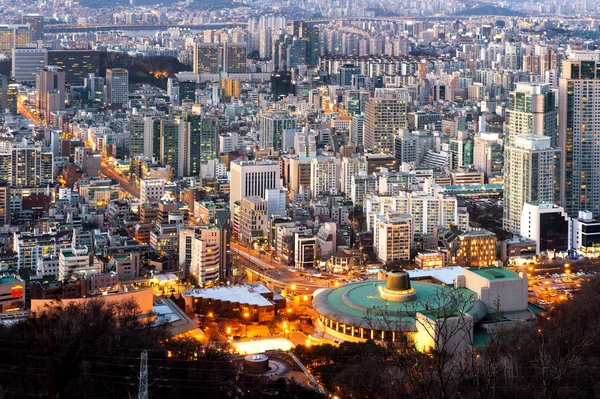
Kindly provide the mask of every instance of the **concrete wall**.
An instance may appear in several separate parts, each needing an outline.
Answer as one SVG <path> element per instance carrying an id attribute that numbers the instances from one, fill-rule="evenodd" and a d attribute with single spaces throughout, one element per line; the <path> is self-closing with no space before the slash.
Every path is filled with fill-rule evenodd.
<path id="1" fill-rule="evenodd" d="M 486 304 L 489 313 L 496 311 L 496 301 L 499 300 L 500 311 L 504 312 L 517 311 L 526 309 L 528 304 L 527 289 L 527 278 L 501 278 L 494 280 L 490 280 L 467 269 L 462 271 L 465 278 L 465 286 L 476 293 L 481 301 Z"/>

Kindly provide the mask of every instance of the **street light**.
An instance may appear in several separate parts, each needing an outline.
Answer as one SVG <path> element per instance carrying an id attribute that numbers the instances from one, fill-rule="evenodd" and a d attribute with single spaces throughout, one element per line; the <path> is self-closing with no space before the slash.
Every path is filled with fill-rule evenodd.
<path id="1" fill-rule="evenodd" d="M 245 335 L 247 338 L 247 330 L 249 314 L 248 312 L 245 312 L 243 315 L 245 319 Z"/>

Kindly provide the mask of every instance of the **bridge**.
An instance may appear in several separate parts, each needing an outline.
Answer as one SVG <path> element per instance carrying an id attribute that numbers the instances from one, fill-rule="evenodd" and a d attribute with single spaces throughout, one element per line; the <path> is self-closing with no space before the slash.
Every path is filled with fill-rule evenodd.
<path id="1" fill-rule="evenodd" d="M 176 28 L 193 30 L 214 29 L 241 27 L 247 26 L 247 22 L 239 21 L 241 22 L 228 22 L 197 24 L 184 24 L 180 25 L 176 24 L 134 25 L 49 25 L 44 27 L 44 33 L 52 34 L 53 33 L 66 33 L 89 32 L 102 32 L 122 30 L 132 31 L 147 30 L 166 30 L 172 28 Z"/>

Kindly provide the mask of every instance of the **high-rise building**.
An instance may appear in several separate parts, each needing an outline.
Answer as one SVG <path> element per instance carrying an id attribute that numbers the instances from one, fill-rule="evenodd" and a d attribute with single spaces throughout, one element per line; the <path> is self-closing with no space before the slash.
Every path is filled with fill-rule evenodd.
<path id="1" fill-rule="evenodd" d="M 36 76 L 36 101 L 38 109 L 46 122 L 50 122 L 51 113 L 65 109 L 65 94 L 66 90 L 65 85 L 65 72 L 60 68 L 56 66 L 47 66 Z"/>
<path id="2" fill-rule="evenodd" d="M 326 195 L 335 195 L 339 193 L 340 187 L 340 159 L 333 157 L 314 157 L 311 162 L 311 191 L 314 198 Z"/>
<path id="3" fill-rule="evenodd" d="M 192 276 L 201 284 L 213 283 L 217 281 L 221 274 L 221 256 L 223 256 L 221 235 L 222 233 L 218 226 L 211 225 L 187 227 L 180 230 L 179 235 L 179 263 L 185 277 Z"/>
<path id="4" fill-rule="evenodd" d="M 142 204 L 150 204 L 159 202 L 163 196 L 165 191 L 165 183 L 163 179 L 155 178 L 151 179 L 140 179 L 140 200 Z"/>
<path id="5" fill-rule="evenodd" d="M 407 126 L 407 104 L 409 96 L 407 91 L 400 89 L 377 89 L 375 92 L 375 97 L 366 102 L 365 113 L 363 140 L 365 148 L 370 150 L 374 153 L 394 154 L 394 137 L 400 129 L 405 129 Z"/>
<path id="6" fill-rule="evenodd" d="M 29 48 L 14 48 L 12 51 L 12 76 L 17 83 L 31 83 L 35 82 L 37 74 L 43 69 L 46 64 L 47 50 L 43 49 Z"/>
<path id="7" fill-rule="evenodd" d="M 340 67 L 339 72 L 339 82 L 340 86 L 345 87 L 351 87 L 352 85 L 354 75 L 360 75 L 361 71 L 359 66 L 356 66 L 352 64 L 347 64 Z"/>
<path id="8" fill-rule="evenodd" d="M 246 65 L 247 59 L 247 52 L 245 44 L 233 44 L 225 42 L 222 46 L 223 60 L 222 68 L 224 72 L 231 73 L 245 73 L 247 69 Z"/>
<path id="9" fill-rule="evenodd" d="M 431 132 L 423 131 L 410 132 L 404 128 L 394 139 L 394 151 L 396 162 L 400 165 L 405 162 L 407 163 L 411 163 L 417 166 L 421 164 L 428 150 L 433 150 L 435 141 Z"/>
<path id="10" fill-rule="evenodd" d="M 363 147 L 364 123 L 364 115 L 353 115 L 349 131 L 350 135 L 350 142 L 358 147 Z"/>
<path id="11" fill-rule="evenodd" d="M 197 74 L 218 74 L 220 70 L 219 65 L 219 45 L 210 43 L 196 43 L 194 49 L 194 57 L 193 72 Z"/>
<path id="12" fill-rule="evenodd" d="M 473 140 L 465 134 L 460 134 L 465 132 L 459 132 L 459 136 L 460 137 L 451 139 L 449 144 L 451 157 L 451 169 L 464 168 L 469 168 L 473 163 Z"/>
<path id="13" fill-rule="evenodd" d="M 559 86 L 559 145 L 563 151 L 562 166 L 561 200 L 560 204 L 570 217 L 577 217 L 579 211 L 591 211 L 595 217 L 600 216 L 600 176 L 597 172 L 600 164 L 600 145 L 597 138 L 600 134 L 600 124 L 597 120 L 600 116 L 600 104 L 597 100 L 600 96 L 600 52 L 573 52 L 569 59 L 564 61 Z"/>
<path id="14" fill-rule="evenodd" d="M 292 80 L 292 76 L 290 71 L 279 70 L 271 73 L 271 92 L 275 100 L 279 100 L 281 98 L 294 93 Z"/>
<path id="15" fill-rule="evenodd" d="M 259 131 L 260 145 L 261 149 L 266 149 L 271 147 L 277 150 L 283 149 L 283 130 L 296 129 L 296 117 L 291 116 L 289 112 L 282 110 L 270 110 L 268 113 L 259 115 Z"/>
<path id="16" fill-rule="evenodd" d="M 231 163 L 230 192 L 230 203 L 233 204 L 238 201 L 243 197 L 258 196 L 265 199 L 265 189 L 281 188 L 280 177 L 280 164 L 269 160 L 263 161 L 235 161 Z"/>
<path id="17" fill-rule="evenodd" d="M 167 96 L 168 94 L 170 100 L 173 105 L 179 105 L 180 103 L 180 91 L 179 82 L 177 78 L 168 78 L 167 83 Z"/>
<path id="18" fill-rule="evenodd" d="M 10 158 L 11 159 L 10 170 L 10 179 L 5 179 L 10 181 L 12 187 L 43 187 L 53 183 L 53 156 L 52 152 L 43 151 L 41 145 L 33 145 L 24 140 L 23 142 L 12 147 Z"/>
<path id="19" fill-rule="evenodd" d="M 28 47 L 32 41 L 31 36 L 31 28 L 27 25 L 0 25 L 0 53 L 8 55 L 12 52 L 12 49 L 17 48 Z"/>
<path id="20" fill-rule="evenodd" d="M 44 36 L 44 16 L 37 14 L 24 14 L 22 17 L 22 23 L 30 26 L 31 32 L 31 41 L 35 42 L 39 40 L 43 40 Z"/>
<path id="21" fill-rule="evenodd" d="M 185 157 L 184 166 L 185 170 L 184 174 L 188 176 L 199 176 L 201 171 L 201 165 L 206 163 L 210 160 L 216 159 L 218 155 L 219 135 L 219 127 L 217 118 L 208 117 L 204 117 L 200 115 L 189 115 L 184 118 L 184 136 Z"/>
<path id="22" fill-rule="evenodd" d="M 503 168 L 503 152 L 502 143 L 497 133 L 482 133 L 479 135 L 474 137 L 473 154 L 473 164 L 476 169 L 484 173 L 487 180 L 501 175 Z"/>
<path id="23" fill-rule="evenodd" d="M 61 67 L 65 73 L 66 84 L 70 86 L 76 86 L 83 85 L 84 79 L 88 77 L 90 73 L 100 76 L 100 52 L 89 50 L 52 50 L 47 52 L 47 65 L 55 65 Z"/>
<path id="24" fill-rule="evenodd" d="M 411 249 L 413 245 L 413 240 L 412 217 L 408 214 L 401 214 L 387 213 L 389 214 L 379 216 L 375 222 L 374 231 L 374 250 L 380 260 L 385 263 L 395 261 L 411 259 Z"/>
<path id="25" fill-rule="evenodd" d="M 551 141 L 550 137 L 531 135 L 519 135 L 514 140 L 514 144 L 505 147 L 504 198 L 504 228 L 514 234 L 520 234 L 521 228 L 521 219 L 524 202 L 553 204 L 558 201 L 560 193 L 559 187 L 560 177 L 560 160 L 561 150 L 550 145 Z"/>
<path id="26" fill-rule="evenodd" d="M 517 83 L 515 90 L 510 93 L 508 107 L 506 111 L 506 118 L 505 131 L 508 144 L 513 144 L 517 135 L 542 135 L 551 137 L 551 145 L 556 147 L 558 138 L 557 114 L 555 108 L 555 94 L 551 89 L 550 85 L 538 83 Z"/>
<path id="27" fill-rule="evenodd" d="M 128 103 L 129 87 L 129 73 L 127 69 L 119 68 L 114 68 L 106 70 L 106 87 L 107 103 L 111 106 L 120 106 Z"/>
<path id="28" fill-rule="evenodd" d="M 171 119 L 160 119 L 159 125 L 160 133 L 160 148 L 159 152 L 160 156 L 160 162 L 162 166 L 170 166 L 174 176 L 183 176 L 184 172 L 184 155 L 183 124 L 177 120 Z"/>

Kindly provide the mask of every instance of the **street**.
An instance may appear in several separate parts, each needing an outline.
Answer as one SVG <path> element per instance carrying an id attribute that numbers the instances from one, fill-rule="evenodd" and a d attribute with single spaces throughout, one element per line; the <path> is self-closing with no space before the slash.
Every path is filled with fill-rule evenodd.
<path id="1" fill-rule="evenodd" d="M 131 183 L 124 177 L 120 175 L 107 165 L 103 162 L 101 165 L 101 173 L 107 177 L 108 177 L 119 182 L 121 189 L 134 198 L 139 199 L 140 197 L 140 190 L 136 186 Z"/>

